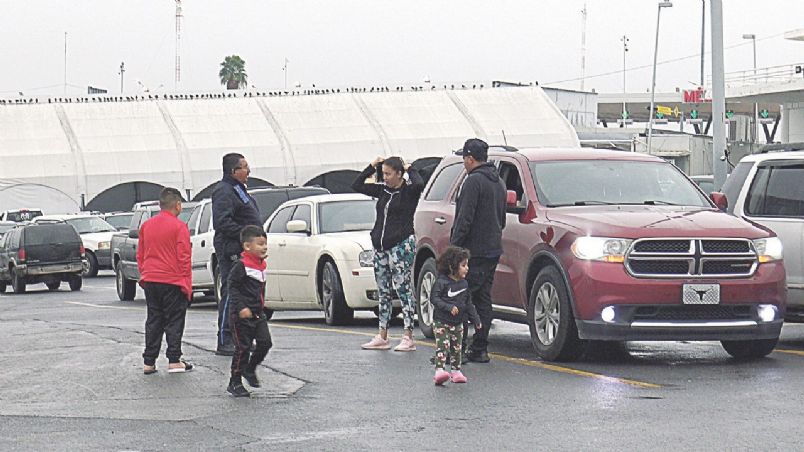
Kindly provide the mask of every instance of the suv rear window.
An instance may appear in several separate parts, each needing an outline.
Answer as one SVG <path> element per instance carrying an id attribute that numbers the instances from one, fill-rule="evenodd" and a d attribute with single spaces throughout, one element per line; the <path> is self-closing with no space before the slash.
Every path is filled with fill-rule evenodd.
<path id="1" fill-rule="evenodd" d="M 804 162 L 786 162 L 784 163 L 770 163 L 759 166 L 752 182 L 746 202 L 746 214 L 757 216 L 786 217 L 804 217 L 804 187 L 801 183 L 804 178 Z"/>
<path id="2" fill-rule="evenodd" d="M 22 210 L 20 211 L 12 211 L 7 213 L 6 221 L 20 222 L 33 220 L 35 218 L 43 215 L 42 210 Z"/>
<path id="3" fill-rule="evenodd" d="M 40 245 L 56 243 L 80 243 L 81 240 L 74 228 L 68 224 L 64 223 L 60 224 L 45 224 L 27 227 L 24 229 L 24 239 L 26 245 Z"/>
<path id="4" fill-rule="evenodd" d="M 446 196 L 448 191 L 463 168 L 463 164 L 453 164 L 442 169 L 437 175 L 424 199 L 427 201 L 442 201 Z"/>

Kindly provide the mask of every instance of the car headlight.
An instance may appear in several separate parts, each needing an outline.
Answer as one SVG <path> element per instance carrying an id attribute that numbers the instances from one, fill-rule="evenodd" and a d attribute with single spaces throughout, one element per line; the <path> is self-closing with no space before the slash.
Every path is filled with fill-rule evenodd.
<path id="1" fill-rule="evenodd" d="M 104 241 L 106 242 L 99 242 L 98 245 L 98 249 L 109 249 L 110 247 L 110 242 L 108 241 Z"/>
<path id="2" fill-rule="evenodd" d="M 768 238 L 753 240 L 753 244 L 758 256 L 759 262 L 764 263 L 782 260 L 783 258 L 783 246 L 781 240 L 777 237 L 770 237 Z"/>
<path id="3" fill-rule="evenodd" d="M 374 254 L 374 250 L 368 250 L 366 251 L 362 251 L 359 255 L 359 259 L 358 257 L 359 262 L 362 267 L 373 267 Z"/>
<path id="4" fill-rule="evenodd" d="M 626 239 L 597 237 L 580 237 L 575 240 L 571 247 L 572 252 L 578 259 L 589 260 L 594 260 L 607 262 L 620 263 L 624 262 L 626 254 L 633 240 Z"/>

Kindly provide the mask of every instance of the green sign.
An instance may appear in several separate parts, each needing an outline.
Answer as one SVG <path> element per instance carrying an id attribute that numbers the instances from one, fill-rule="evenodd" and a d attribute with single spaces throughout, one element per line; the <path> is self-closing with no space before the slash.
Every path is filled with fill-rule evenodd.
<path id="1" fill-rule="evenodd" d="M 656 119 L 664 119 L 665 116 L 664 113 L 657 112 L 656 115 Z"/>
<path id="2" fill-rule="evenodd" d="M 734 111 L 732 110 L 727 110 L 725 113 L 727 119 L 729 119 L 733 118 L 734 114 Z"/>
<path id="3" fill-rule="evenodd" d="M 698 119 L 699 117 L 699 111 L 697 110 L 691 110 L 690 113 L 690 118 L 693 119 Z"/>
<path id="4" fill-rule="evenodd" d="M 759 114 L 761 118 L 766 119 L 769 117 L 769 110 L 765 109 L 761 110 L 760 110 Z"/>
<path id="5" fill-rule="evenodd" d="M 623 111 L 621 114 L 621 118 L 624 119 L 628 119 L 630 115 L 629 114 L 627 111 Z"/>

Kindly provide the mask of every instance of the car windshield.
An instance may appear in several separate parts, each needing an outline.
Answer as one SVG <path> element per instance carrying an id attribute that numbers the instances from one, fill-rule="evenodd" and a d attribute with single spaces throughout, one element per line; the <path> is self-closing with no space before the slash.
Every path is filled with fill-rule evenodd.
<path id="1" fill-rule="evenodd" d="M 67 219 L 66 222 L 73 226 L 79 234 L 106 232 L 112 232 L 117 230 L 112 225 L 100 218 L 96 217 L 83 217 L 79 218 Z"/>
<path id="2" fill-rule="evenodd" d="M 712 205 L 680 171 L 669 163 L 614 160 L 577 160 L 573 161 L 534 162 L 530 165 L 537 189 L 540 202 L 548 207 L 596 205 L 672 205 L 712 208 Z"/>
<path id="3" fill-rule="evenodd" d="M 332 233 L 352 231 L 366 231 L 372 229 L 375 221 L 375 201 L 369 199 L 365 200 L 343 201 L 328 202 L 319 204 L 319 221 L 321 233 Z"/>
<path id="4" fill-rule="evenodd" d="M 122 215 L 117 215 L 106 217 L 104 220 L 119 230 L 127 229 L 130 225 L 131 219 L 134 214 L 126 214 Z"/>

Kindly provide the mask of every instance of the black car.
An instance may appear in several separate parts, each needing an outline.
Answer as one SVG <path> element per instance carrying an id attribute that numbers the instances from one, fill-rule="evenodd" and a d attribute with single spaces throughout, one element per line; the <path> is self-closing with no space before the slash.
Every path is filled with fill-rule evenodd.
<path id="1" fill-rule="evenodd" d="M 81 274 L 84 269 L 84 249 L 81 238 L 73 227 L 65 223 L 24 224 L 8 231 L 0 240 L 0 292 L 5 292 L 7 285 L 11 285 L 15 294 L 25 293 L 27 284 L 45 283 L 50 291 L 57 291 L 63 281 L 68 282 L 71 290 L 78 291 L 82 286 Z"/>

